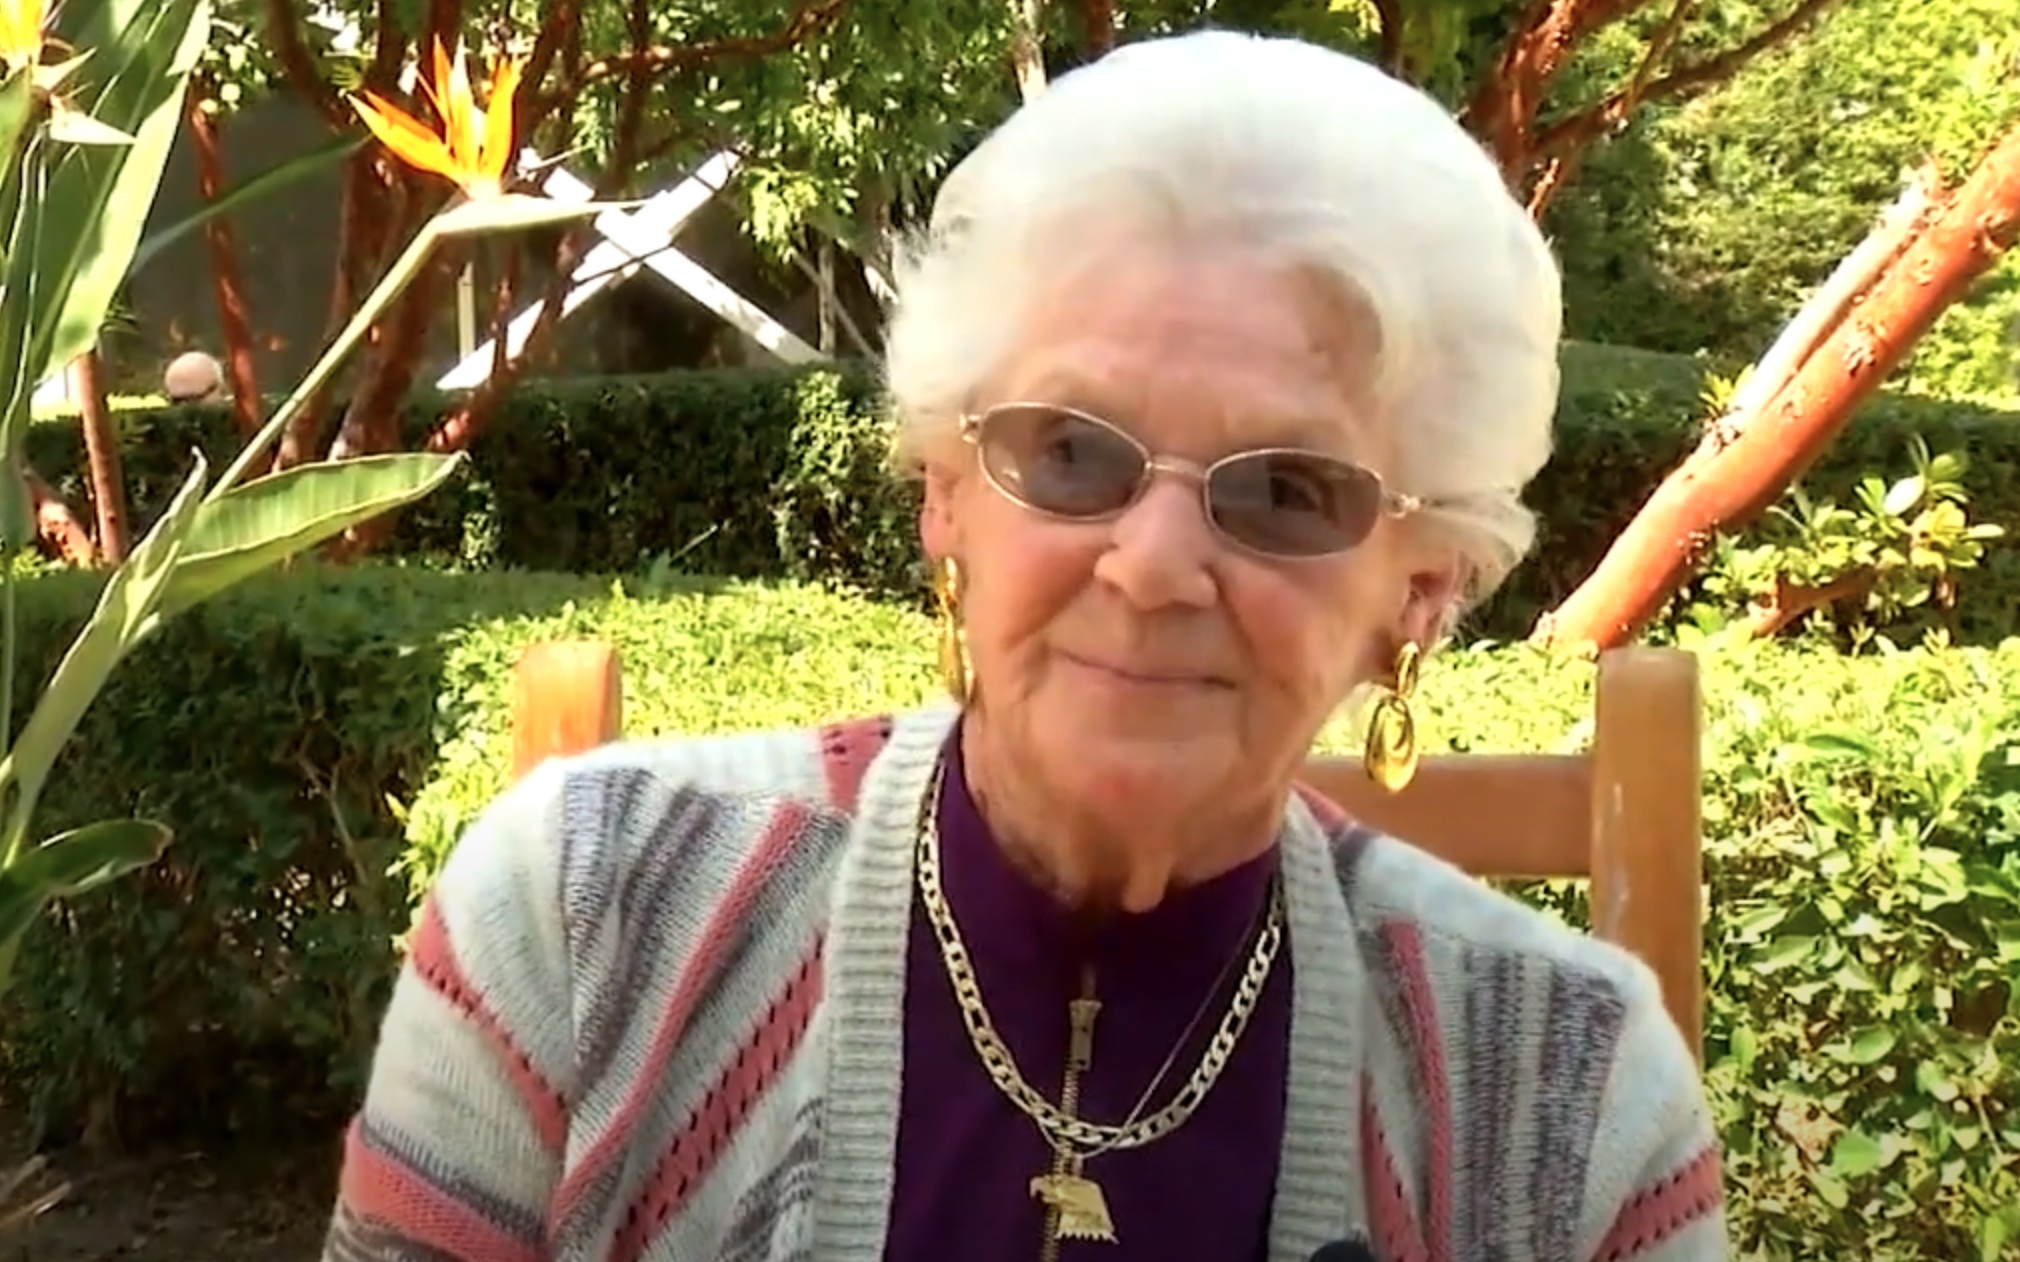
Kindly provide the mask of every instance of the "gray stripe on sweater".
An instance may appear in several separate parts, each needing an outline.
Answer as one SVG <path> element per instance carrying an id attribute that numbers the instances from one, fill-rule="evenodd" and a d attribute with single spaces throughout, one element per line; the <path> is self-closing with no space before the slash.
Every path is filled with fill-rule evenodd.
<path id="1" fill-rule="evenodd" d="M 1380 834 L 1362 825 L 1350 821 L 1333 827 L 1326 832 L 1333 856 L 1334 866 L 1344 898 L 1351 904 L 1356 895 L 1361 864 Z"/>
<path id="2" fill-rule="evenodd" d="M 606 1079 L 613 1057 L 635 1018 L 636 997 L 649 992 L 649 974 L 665 963 L 649 950 L 630 949 L 631 926 L 653 925 L 653 914 L 674 900 L 674 887 L 693 873 L 695 841 L 723 834 L 725 805 L 719 798 L 684 787 L 671 786 L 641 767 L 614 767 L 594 777 L 595 792 L 569 792 L 564 809 L 563 892 L 572 960 L 602 962 L 601 985 L 577 993 L 576 1034 L 577 1080 L 585 1089 Z M 637 837 L 645 840 L 620 863 L 611 863 L 607 837 Z"/>
<path id="3" fill-rule="evenodd" d="M 1512 1159 L 1523 1159 L 1510 1150 L 1522 1130 L 1517 1111 L 1526 1057 L 1520 1030 L 1511 1026 L 1519 1020 L 1525 1002 L 1525 959 L 1507 952 L 1469 950 L 1462 952 L 1461 973 L 1464 980 L 1462 1037 L 1456 1050 L 1464 1057 L 1467 1093 L 1461 1115 L 1454 1117 L 1456 1165 L 1465 1173 L 1458 1183 L 1474 1192 L 1454 1203 L 1453 1241 L 1456 1247 L 1475 1246 L 1468 1262 L 1509 1262 L 1507 1231 L 1510 1215 L 1525 1213 L 1525 1207 L 1514 1203 L 1504 1174 Z"/>
<path id="4" fill-rule="evenodd" d="M 1552 970 L 1549 1003 L 1552 1020 L 1546 1029 L 1537 1077 L 1542 1089 L 1534 1118 L 1538 1149 L 1547 1159 L 1537 1162 L 1530 1173 L 1529 1195 L 1535 1214 L 1534 1257 L 1571 1257 L 1599 1119 L 1598 1111 L 1625 1026 L 1627 1006 L 1618 986 L 1609 978 L 1560 965 Z"/>
<path id="5" fill-rule="evenodd" d="M 358 1119 L 357 1134 L 362 1145 L 388 1158 L 422 1178 L 448 1198 L 467 1207 L 503 1232 L 533 1247 L 543 1241 L 542 1215 L 458 1176 L 440 1164 L 436 1148 L 376 1122 L 368 1113 Z"/>
<path id="6" fill-rule="evenodd" d="M 804 1104 L 793 1119 L 794 1136 L 778 1159 L 778 1164 L 751 1185 L 738 1200 L 716 1262 L 775 1262 L 773 1248 L 787 1242 L 789 1246 L 784 1256 L 797 1256 L 788 1243 L 805 1240 L 810 1233 L 801 1230 L 812 1210 L 820 1151 L 821 1100 L 815 1099 Z"/>

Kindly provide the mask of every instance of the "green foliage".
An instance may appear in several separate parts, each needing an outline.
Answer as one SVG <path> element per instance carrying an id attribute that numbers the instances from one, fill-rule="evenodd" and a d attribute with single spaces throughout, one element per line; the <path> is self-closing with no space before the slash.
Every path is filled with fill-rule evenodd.
<path id="1" fill-rule="evenodd" d="M 610 639 L 625 655 L 627 729 L 635 733 L 704 733 L 809 723 L 914 704 L 934 693 L 932 631 L 925 615 L 803 586 L 722 582 L 307 568 L 247 584 L 171 623 L 160 640 L 175 671 L 120 671 L 66 754 L 46 809 L 61 822 L 138 809 L 172 822 L 181 838 L 160 866 L 50 917 L 24 942 L 19 1012 L 0 1032 L 0 1083 L 62 1129 L 89 1117 L 118 1121 L 129 1135 L 332 1119 L 351 1103 L 414 898 L 472 816 L 504 784 L 511 662 L 527 643 L 572 635 Z M 1735 1248 L 1767 1262 L 1805 1262 L 1858 1249 L 1904 1262 L 1977 1258 L 1986 1223 L 2020 1200 L 2020 999 L 2020 640 L 1997 648 L 1855 657 L 1767 643 L 1706 656 L 1708 1076 L 1729 1158 Z M 1435 746 L 1467 750 L 1575 749 L 1590 709 L 1591 667 L 1514 647 L 1473 646 L 1433 658 L 1421 689 L 1423 730 Z M 94 578 L 58 572 L 28 585 L 23 628 L 45 667 L 91 601 Z M 1584 914 L 1576 889 L 1539 885 L 1526 895 L 1577 924 Z"/>
<path id="2" fill-rule="evenodd" d="M 931 635 L 921 616 L 794 587 L 756 588 L 699 580 L 635 581 L 621 597 L 609 582 L 556 575 L 444 575 L 416 567 L 346 571 L 309 566 L 251 581 L 167 623 L 154 645 L 164 669 L 130 665 L 116 673 L 66 749 L 43 800 L 42 817 L 59 828 L 121 810 L 168 820 L 179 837 L 163 860 L 110 892 L 58 907 L 23 944 L 19 979 L 0 1033 L 0 1092 L 65 1133 L 91 1119 L 139 1139 L 169 1131 L 327 1122 L 350 1103 L 389 986 L 395 936 L 405 929 L 410 890 L 397 872 L 431 872 L 468 808 L 501 785 L 509 666 L 525 643 L 565 636 L 605 637 L 623 648 L 634 724 L 693 731 L 804 722 L 925 699 L 933 685 Z M 43 678 L 96 596 L 97 577 L 54 571 L 24 585 L 21 632 L 27 678 Z"/>
<path id="3" fill-rule="evenodd" d="M 1815 500 L 1799 486 L 1745 539 L 1723 535 L 1697 589 L 1712 601 L 1711 616 L 1749 606 L 1762 613 L 1785 611 L 1775 630 L 1797 611 L 1818 607 L 1828 614 L 1827 627 L 1854 648 L 1870 643 L 1876 634 L 1914 628 L 1913 614 L 1933 607 L 1942 616 L 1953 610 L 1961 577 L 1985 559 L 1987 544 L 2006 535 L 1999 524 L 1971 521 L 1962 476 L 1969 464 L 1962 452 L 1951 451 L 1932 456 L 1918 438 L 1912 442 L 1912 472 L 1890 484 L 1873 475 L 1859 481 L 1850 508 L 1831 500 Z M 1823 607 L 1808 604 L 1810 593 L 1830 596 Z"/>
<path id="4" fill-rule="evenodd" d="M 902 599 L 923 598 L 924 576 L 917 562 L 915 497 L 887 477 L 888 427 L 876 383 L 865 369 L 796 372 L 716 371 L 531 384 L 513 393 L 471 452 L 471 471 L 405 515 L 393 551 L 471 566 L 617 574 L 659 562 L 693 572 L 828 581 Z M 1566 348 L 1556 456 L 1528 497 L 1544 516 L 1537 553 L 1473 626 L 1481 634 L 1514 638 L 1582 579 L 1657 482 L 1694 443 L 1704 371 L 1689 358 L 1575 344 Z M 1848 500 L 1872 470 L 1901 467 L 1917 437 L 1937 450 L 1963 449 L 1972 455 L 1963 484 L 1979 520 L 2020 520 L 2020 489 L 2002 470 L 2020 461 L 2020 417 L 1979 406 L 1883 396 L 1829 449 L 1808 484 L 1814 497 Z M 121 414 L 126 476 L 139 517 L 155 514 L 192 449 L 229 450 L 229 418 L 223 410 L 169 409 Z M 1954 631 L 1975 640 L 2006 633 L 2020 598 L 2020 563 L 2003 548 L 1992 553 L 1966 589 Z M 74 425 L 51 422 L 30 434 L 30 458 L 66 494 L 81 494 L 85 474 Z M 406 424 L 417 435 L 446 405 L 426 398 L 412 405 Z"/>
<path id="5" fill-rule="evenodd" d="M 1996 1243 L 2020 1221 L 2020 938 L 2020 639 L 1992 651 L 1902 652 L 1855 658 L 1774 644 L 1735 646 L 1704 656 L 1708 908 L 1706 1066 L 1727 1154 L 1727 1186 L 1735 1256 L 1793 1262 L 1854 1252 L 1909 1262 L 2007 1257 Z M 1524 649 L 1476 649 L 1435 661 L 1424 682 L 1427 732 L 1460 749 L 1555 750 L 1589 709 L 1589 673 Z M 1588 923 L 1577 888 L 1539 884 L 1522 892 L 1576 924 Z"/>
<path id="6" fill-rule="evenodd" d="M 1547 220 L 1566 268 L 1569 328 L 1578 337 L 1688 352 L 1707 350 L 1736 364 L 1757 358 L 1811 289 L 1868 233 L 1880 209 L 1899 195 L 1906 172 L 1933 157 L 1952 184 L 1959 183 L 1996 137 L 2020 118 L 2020 35 L 2012 0 L 1844 0 L 1809 35 L 1751 65 L 1728 84 L 1685 105 L 1648 106 L 1619 137 L 1589 152 L 1582 176 L 1555 202 Z M 1905 389 L 1938 394 L 2020 398 L 2020 262 L 2009 258 L 1932 328 L 1894 382 Z M 1720 0 L 1686 28 L 1686 39 L 1757 28 L 1766 10 L 1787 7 L 1753 0 Z M 1638 51 L 1622 33 L 1608 49 L 1622 71 Z"/>

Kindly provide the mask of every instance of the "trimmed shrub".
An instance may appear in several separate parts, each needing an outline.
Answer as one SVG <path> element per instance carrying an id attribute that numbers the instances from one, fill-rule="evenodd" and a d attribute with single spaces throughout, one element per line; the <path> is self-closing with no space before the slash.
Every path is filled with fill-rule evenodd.
<path id="1" fill-rule="evenodd" d="M 569 635 L 608 638 L 624 651 L 629 731 L 696 733 L 803 723 L 917 703 L 934 691 L 931 627 L 921 614 L 804 585 L 435 572 L 394 566 L 335 572 L 311 566 L 255 582 L 171 624 L 143 662 L 119 671 L 63 762 L 49 796 L 48 828 L 128 810 L 161 816 L 180 831 L 169 858 L 147 875 L 70 904 L 29 937 L 0 1041 L 0 1084 L 60 1129 L 117 1124 L 131 1137 L 194 1126 L 238 1131 L 278 1115 L 326 1124 L 352 1103 L 415 894 L 505 774 L 510 663 L 526 643 Z M 1858 1252 L 1915 1262 L 1998 1256 L 2020 1205 L 2020 775 L 2020 640 L 1995 648 L 1851 658 L 1769 643 L 1705 659 L 1709 905 L 1707 1071 L 1727 1147 L 1734 1242 L 1746 1255 L 1781 1262 Z M 1423 725 L 1434 745 L 1471 750 L 1572 749 L 1590 711 L 1591 665 L 1477 645 L 1436 657 L 1425 674 Z M 60 573 L 27 584 L 22 621 L 32 670 L 44 675 L 92 600 L 95 579 Z M 1545 884 L 1524 895 L 1579 924 L 1578 891 Z"/>
<path id="2" fill-rule="evenodd" d="M 530 384 L 512 394 L 472 449 L 472 470 L 404 517 L 390 551 L 475 568 L 618 573 L 667 562 L 689 572 L 824 582 L 906 600 L 923 598 L 925 577 L 916 557 L 916 500 L 886 477 L 887 429 L 874 379 L 859 366 L 789 372 L 717 371 Z M 1690 358 L 1574 344 L 1566 348 L 1556 454 L 1528 496 L 1544 517 L 1537 552 L 1473 625 L 1487 636 L 1518 638 L 1584 576 L 1659 480 L 1694 443 L 1703 372 Z M 1841 498 L 1867 473 L 1900 476 L 1910 437 L 1919 434 L 1936 450 L 1962 448 L 1973 460 L 1967 483 L 1975 519 L 2020 521 L 2020 484 L 1999 471 L 2020 463 L 2020 417 L 1986 407 L 1889 396 L 1874 402 L 1827 453 L 1808 481 L 1819 494 Z M 236 446 L 222 410 L 173 409 L 123 415 L 128 479 L 138 518 L 151 520 L 181 477 L 193 446 L 225 459 Z M 2020 557 L 1997 547 L 1967 588 L 1959 631 L 1980 640 L 2010 631 L 2020 596 Z M 82 448 L 73 422 L 36 426 L 30 458 L 59 488 L 78 496 L 84 484 Z M 440 398 L 421 398 L 407 410 L 409 435 L 420 433 L 445 407 Z"/>

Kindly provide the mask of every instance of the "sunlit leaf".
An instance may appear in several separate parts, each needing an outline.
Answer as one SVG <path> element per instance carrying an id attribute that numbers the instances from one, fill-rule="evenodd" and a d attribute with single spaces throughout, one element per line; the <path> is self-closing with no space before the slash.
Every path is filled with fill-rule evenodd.
<path id="1" fill-rule="evenodd" d="M 462 455 L 406 453 L 304 465 L 249 482 L 202 506 L 176 562 L 159 605 L 159 615 L 165 619 L 346 529 L 427 496 L 458 470 Z"/>
<path id="2" fill-rule="evenodd" d="M 561 202 L 549 198 L 512 194 L 492 199 L 463 202 L 446 211 L 436 222 L 438 232 L 445 236 L 479 235 L 528 229 L 592 217 L 613 209 L 622 209 L 639 203 L 592 202 L 584 203 Z"/>

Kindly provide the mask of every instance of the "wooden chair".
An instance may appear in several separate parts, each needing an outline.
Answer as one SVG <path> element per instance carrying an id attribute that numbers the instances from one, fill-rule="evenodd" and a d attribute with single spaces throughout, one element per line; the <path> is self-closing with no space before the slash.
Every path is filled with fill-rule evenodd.
<path id="1" fill-rule="evenodd" d="M 1412 842 L 1479 877 L 1588 879 L 1593 932 L 1645 959 L 1661 981 L 1667 1007 L 1691 1047 L 1702 1050 L 1700 700 L 1696 659 L 1675 649 L 1634 647 L 1610 651 L 1599 658 L 1592 749 L 1577 755 L 1467 754 L 1426 758 L 1409 787 L 1391 796 L 1367 782 L 1356 759 L 1318 755 L 1307 766 L 1306 782 L 1372 827 Z M 615 650 L 604 643 L 569 641 L 534 645 L 519 659 L 515 687 L 513 775 L 523 775 L 547 757 L 582 751 L 616 738 L 621 733 L 621 671 Z"/>

